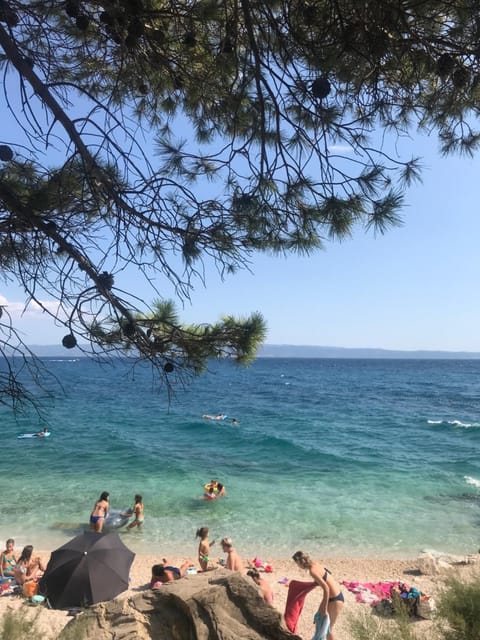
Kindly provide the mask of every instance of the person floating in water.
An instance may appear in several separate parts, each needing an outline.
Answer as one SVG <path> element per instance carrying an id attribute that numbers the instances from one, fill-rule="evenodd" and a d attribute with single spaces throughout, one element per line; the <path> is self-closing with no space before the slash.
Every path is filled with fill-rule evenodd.
<path id="1" fill-rule="evenodd" d="M 43 428 L 42 430 L 34 434 L 36 438 L 37 437 L 43 437 L 49 434 L 49 432 L 47 428 Z"/>
<path id="2" fill-rule="evenodd" d="M 215 415 L 209 414 L 204 414 L 201 416 L 205 419 L 214 420 L 223 420 L 227 418 L 227 415 L 225 414 L 219 414 Z"/>

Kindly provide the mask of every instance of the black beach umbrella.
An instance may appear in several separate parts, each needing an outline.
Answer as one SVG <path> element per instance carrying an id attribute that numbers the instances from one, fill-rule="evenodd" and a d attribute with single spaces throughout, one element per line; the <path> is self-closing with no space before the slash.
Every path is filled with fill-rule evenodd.
<path id="1" fill-rule="evenodd" d="M 128 588 L 129 572 L 135 554 L 125 546 L 116 532 L 103 533 L 85 532 L 53 551 L 39 586 L 39 591 L 46 596 L 53 608 L 80 607 L 111 599 Z"/>

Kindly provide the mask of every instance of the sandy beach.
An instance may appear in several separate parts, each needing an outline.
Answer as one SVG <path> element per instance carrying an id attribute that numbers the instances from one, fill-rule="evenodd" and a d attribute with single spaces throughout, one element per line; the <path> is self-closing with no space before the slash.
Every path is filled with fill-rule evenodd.
<path id="1" fill-rule="evenodd" d="M 317 558 L 341 581 L 377 582 L 384 580 L 399 580 L 415 586 L 425 593 L 435 595 L 441 589 L 445 575 L 435 576 L 419 575 L 417 560 L 404 560 Z M 36 616 L 44 638 L 48 640 L 55 638 L 64 626 L 72 619 L 67 611 L 50 610 L 45 607 L 32 607 L 27 605 L 24 598 L 19 596 L 5 595 L 0 598 L 0 617 L 9 609 L 17 610 L 21 609 L 27 616 Z M 273 569 L 273 573 L 265 573 L 264 577 L 271 583 L 275 597 L 274 606 L 283 614 L 288 588 L 280 582 L 284 578 L 308 581 L 310 576 L 297 568 L 291 560 L 267 558 Z M 344 589 L 345 606 L 336 626 L 336 639 L 341 640 L 353 640 L 350 624 L 351 617 L 363 613 L 371 614 L 371 607 L 367 604 L 357 602 L 354 594 Z M 158 556 L 137 555 L 132 566 L 130 577 L 131 588 L 117 597 L 127 598 L 148 587 L 151 565 L 162 561 Z M 314 590 L 307 596 L 297 631 L 302 638 L 309 640 L 313 635 L 313 616 L 318 606 L 320 595 L 319 591 Z M 456 572 L 467 581 L 480 566 L 476 564 L 457 565 L 448 572 Z M 426 620 L 419 620 L 414 623 L 419 636 L 427 636 L 432 623 Z M 178 566 L 185 558 L 169 558 L 169 562 Z M 40 552 L 41 558 L 48 562 L 49 552 Z M 183 580 L 196 579 L 187 575 Z"/>

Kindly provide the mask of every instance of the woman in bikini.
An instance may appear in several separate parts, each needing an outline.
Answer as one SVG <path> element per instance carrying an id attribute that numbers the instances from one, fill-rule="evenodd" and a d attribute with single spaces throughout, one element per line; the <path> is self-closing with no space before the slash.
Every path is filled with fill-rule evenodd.
<path id="1" fill-rule="evenodd" d="M 15 567 L 14 572 L 15 581 L 19 585 L 23 585 L 25 582 L 36 581 L 42 576 L 45 570 L 45 566 L 39 557 L 32 558 L 33 548 L 32 544 L 24 547 Z"/>
<path id="2" fill-rule="evenodd" d="M 141 529 L 144 521 L 144 508 L 142 495 L 136 493 L 134 500 L 134 505 L 132 509 L 132 513 L 135 517 L 133 521 L 127 526 L 127 529 L 131 529 L 135 527 L 135 526 L 139 529 Z"/>
<path id="3" fill-rule="evenodd" d="M 109 499 L 109 492 L 102 492 L 99 499 L 96 503 L 92 512 L 90 516 L 90 529 L 97 532 L 103 532 L 104 521 L 108 514 L 109 504 L 108 497 Z"/>
<path id="4" fill-rule="evenodd" d="M 1 578 L 14 578 L 14 569 L 17 562 L 14 553 L 14 544 L 15 544 L 13 539 L 8 539 L 6 542 L 6 546 L 5 551 L 2 552 L 0 566 L 0 574 Z"/>
<path id="5" fill-rule="evenodd" d="M 312 560 L 309 555 L 301 551 L 297 551 L 292 558 L 300 569 L 308 570 L 312 578 L 323 590 L 324 596 L 320 605 L 319 609 L 322 614 L 328 613 L 330 620 L 330 630 L 327 636 L 328 640 L 336 640 L 333 632 L 333 628 L 344 604 L 344 597 L 339 584 L 332 575 L 328 569 L 324 568 L 317 562 Z"/>

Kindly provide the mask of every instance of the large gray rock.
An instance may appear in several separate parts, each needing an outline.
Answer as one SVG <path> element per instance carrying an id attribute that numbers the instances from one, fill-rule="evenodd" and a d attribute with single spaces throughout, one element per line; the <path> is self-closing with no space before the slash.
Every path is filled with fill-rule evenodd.
<path id="1" fill-rule="evenodd" d="M 300 640 L 299 636 L 291 634 L 284 625 L 280 613 L 272 607 L 265 604 L 254 585 L 240 574 L 224 570 L 218 570 L 212 573 L 192 575 L 154 590 L 146 590 L 128 599 L 111 601 L 93 606 L 67 625 L 58 638 L 66 640 L 75 630 L 71 627 L 79 627 L 78 632 L 86 638 L 100 640 Z"/>

